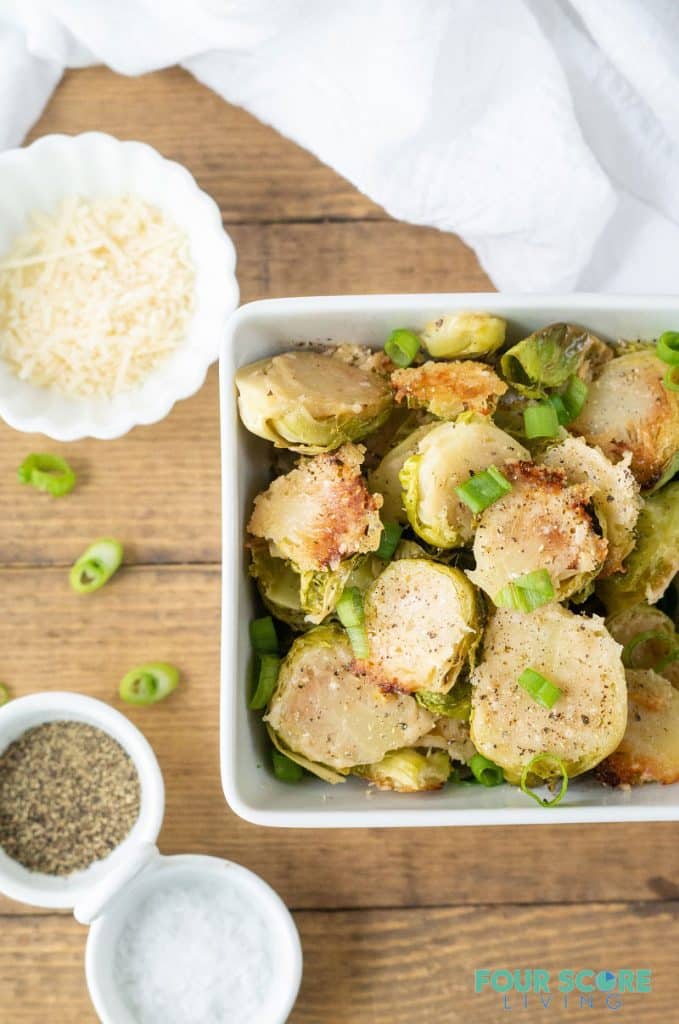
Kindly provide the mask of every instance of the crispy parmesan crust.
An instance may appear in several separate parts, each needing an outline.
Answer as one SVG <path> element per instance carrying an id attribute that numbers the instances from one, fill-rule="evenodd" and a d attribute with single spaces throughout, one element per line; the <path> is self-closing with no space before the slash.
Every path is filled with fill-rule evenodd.
<path id="1" fill-rule="evenodd" d="M 247 529 L 250 535 L 268 540 L 272 556 L 288 559 L 299 571 L 313 571 L 337 568 L 340 561 L 352 555 L 372 551 L 378 547 L 382 529 L 379 513 L 383 498 L 379 495 L 370 493 L 360 473 L 364 450 L 362 446 L 348 444 L 334 452 L 303 460 L 289 473 L 274 480 L 268 490 L 257 496 Z"/>
<path id="2" fill-rule="evenodd" d="M 603 783 L 610 786 L 637 785 L 653 782 L 669 784 L 679 781 L 679 694 L 668 681 L 651 670 L 626 670 L 629 700 L 627 726 L 624 737 L 618 748 L 596 768 L 596 777 Z"/>
<path id="3" fill-rule="evenodd" d="M 471 361 L 445 363 L 427 362 L 420 366 L 397 370 L 391 375 L 396 401 L 405 403 L 412 408 L 425 408 L 435 415 L 444 418 L 451 418 L 469 410 L 486 416 L 492 413 L 497 403 L 497 399 L 507 391 L 507 386 L 490 367 L 482 363 Z"/>

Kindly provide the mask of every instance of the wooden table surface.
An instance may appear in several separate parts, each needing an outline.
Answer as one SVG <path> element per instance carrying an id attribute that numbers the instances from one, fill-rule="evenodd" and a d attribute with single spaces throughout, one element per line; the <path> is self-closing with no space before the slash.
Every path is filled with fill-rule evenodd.
<path id="1" fill-rule="evenodd" d="M 158 755 L 167 785 L 167 812 L 160 842 L 162 852 L 206 852 L 240 861 L 270 881 L 294 912 L 305 950 L 304 982 L 291 1021 L 297 1024 L 491 1024 L 508 1019 L 500 995 L 474 994 L 474 968 L 652 968 L 653 993 L 628 997 L 616 1013 L 604 1007 L 600 995 L 589 1008 L 516 1004 L 510 1021 L 617 1020 L 666 1024 L 679 1020 L 679 983 L 674 942 L 679 942 L 678 829 L 674 824 L 435 830 L 288 831 L 259 829 L 238 819 L 226 806 L 219 783 L 218 750 L 220 517 L 217 376 L 214 368 L 199 395 L 178 405 L 165 421 L 110 443 L 90 441 L 61 445 L 0 428 L 0 594 L 0 675 L 18 695 L 49 689 L 75 689 L 118 705 L 115 685 L 128 666 L 154 657 L 181 665 L 185 683 L 171 699 L 151 710 L 122 708 L 147 735 Z M 453 236 L 396 222 L 312 156 L 214 95 L 178 69 L 129 81 L 100 68 L 67 74 L 32 135 L 102 129 L 123 138 L 143 139 L 187 166 L 218 203 L 237 248 L 241 299 L 316 293 L 485 290 L 490 284 L 471 251 Z M 67 914 L 38 912 L 0 898 L 0 1023 L 5 1024 L 88 1024 L 94 1020 L 82 970 L 86 931 Z M 69 592 L 66 567 L 91 539 L 109 533 L 125 541 L 126 565 L 113 584 L 89 601 Z M 81 484 L 69 499 L 56 503 L 14 483 L 15 468 L 28 451 L 47 449 L 68 454 Z"/>

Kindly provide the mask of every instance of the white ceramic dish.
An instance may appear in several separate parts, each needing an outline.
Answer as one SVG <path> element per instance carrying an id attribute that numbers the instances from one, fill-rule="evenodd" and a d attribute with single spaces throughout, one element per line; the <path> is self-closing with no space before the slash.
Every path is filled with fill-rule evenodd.
<path id="1" fill-rule="evenodd" d="M 237 306 L 239 294 L 235 273 L 235 248 L 222 226 L 219 209 L 183 166 L 165 159 L 146 143 L 120 141 L 103 133 L 93 132 L 75 136 L 48 135 L 29 146 L 0 153 L 0 261 L 16 236 L 26 229 L 32 211 L 54 212 L 63 198 L 76 194 L 89 199 L 132 193 L 159 207 L 187 233 L 196 275 L 196 303 L 189 334 L 183 344 L 136 389 L 109 398 L 69 398 L 22 381 L 0 359 L 0 417 L 17 430 L 41 433 L 59 441 L 70 441 L 89 436 L 101 439 L 118 438 L 136 425 L 153 423 L 166 416 L 176 401 L 193 395 L 203 384 L 208 367 L 217 357 L 227 318 Z"/>
<path id="2" fill-rule="evenodd" d="M 91 999 L 102 1024 L 136 1024 L 137 1018 L 131 1013 L 115 982 L 113 953 L 127 918 L 157 887 L 198 882 L 214 886 L 225 883 L 238 891 L 253 911 L 257 911 L 267 922 L 267 930 L 272 946 L 276 951 L 271 990 L 259 1014 L 250 1020 L 250 1024 L 285 1024 L 296 999 L 302 975 L 302 951 L 298 933 L 293 919 L 278 895 L 260 878 L 242 866 L 214 857 L 191 855 L 160 856 L 155 850 L 141 871 L 123 886 L 112 892 L 107 903 L 100 908 L 89 932 L 86 949 L 86 973 Z M 76 914 L 83 923 L 89 923 L 80 916 L 76 907 Z"/>
<path id="3" fill-rule="evenodd" d="M 500 294 L 452 294 L 299 298 L 263 301 L 243 306 L 231 318 L 220 360 L 222 432 L 223 523 L 223 601 L 221 691 L 221 758 L 223 787 L 227 801 L 238 815 L 259 825 L 291 827 L 343 827 L 473 825 L 679 819 L 679 785 L 638 787 L 628 792 L 607 790 L 593 781 L 573 781 L 563 804 L 553 809 L 541 809 L 515 787 L 447 787 L 438 793 L 409 795 L 375 791 L 354 778 L 334 787 L 310 778 L 295 787 L 278 781 L 270 771 L 267 742 L 260 715 L 247 710 L 245 681 L 249 655 L 248 623 L 256 611 L 254 588 L 248 578 L 243 543 L 245 525 L 253 496 L 268 483 L 271 446 L 244 431 L 237 417 L 233 379 L 235 370 L 245 363 L 289 349 L 296 342 L 324 343 L 349 340 L 381 347 L 391 330 L 403 326 L 417 328 L 440 315 L 457 310 L 488 310 L 507 318 L 516 339 L 547 323 L 562 320 L 578 321 L 605 337 L 652 337 L 679 324 L 679 298 L 579 295 L 549 297 L 508 296 Z"/>
<path id="4" fill-rule="evenodd" d="M 55 720 L 72 720 L 87 723 L 104 731 L 120 743 L 135 764 L 141 786 L 141 804 L 139 816 L 129 835 L 109 856 L 85 870 L 66 877 L 57 877 L 29 871 L 0 850 L 0 891 L 13 900 L 48 908 L 72 908 L 95 888 L 105 876 L 127 862 L 130 855 L 138 846 L 155 843 L 162 823 L 164 808 L 164 783 L 154 752 L 142 733 L 122 714 L 103 702 L 74 693 L 58 692 L 45 692 L 9 701 L 0 710 L 0 753 L 28 729 Z"/>

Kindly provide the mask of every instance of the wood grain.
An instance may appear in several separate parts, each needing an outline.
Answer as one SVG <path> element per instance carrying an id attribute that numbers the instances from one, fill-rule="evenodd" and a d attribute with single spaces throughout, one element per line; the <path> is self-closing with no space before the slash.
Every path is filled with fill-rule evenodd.
<path id="1" fill-rule="evenodd" d="M 164 852 L 206 852 L 239 860 L 266 878 L 295 910 L 305 949 L 305 978 L 293 1024 L 494 1024 L 507 1018 L 496 999 L 472 993 L 472 970 L 478 966 L 653 967 L 654 993 L 617 1011 L 616 1019 L 671 1024 L 679 991 L 673 959 L 678 935 L 677 828 L 676 824 L 483 829 L 303 832 L 258 829 L 237 819 L 223 802 L 218 765 L 219 619 L 219 458 L 216 370 L 198 395 L 178 405 L 165 421 L 109 444 L 90 441 L 64 446 L 0 428 L 0 589 L 0 675 L 18 695 L 45 689 L 74 689 L 118 704 L 115 685 L 128 666 L 151 657 L 172 659 L 183 669 L 182 687 L 165 703 L 152 709 L 124 709 L 146 734 L 157 752 L 167 785 L 167 810 L 160 845 Z M 453 236 L 391 221 L 383 211 L 308 153 L 220 99 L 178 69 L 129 80 L 97 67 L 67 74 L 31 137 L 53 131 L 104 130 L 149 142 L 186 165 L 217 201 L 238 249 L 242 300 L 278 295 L 487 289 L 490 284 L 471 251 Z M 45 915 L 0 898 L 0 1021 L 4 1024 L 87 1024 L 94 1019 L 86 993 L 82 963 L 85 933 L 68 915 Z M 65 568 L 89 541 L 110 532 L 126 542 L 126 566 L 105 591 L 80 599 L 68 587 Z M 79 487 L 69 498 L 54 502 L 14 483 L 16 467 L 30 450 L 65 450 L 79 474 Z M 534 1009 L 515 1013 L 519 1020 L 544 1020 L 548 1016 Z M 609 1019 L 610 1011 L 582 1010 L 590 1020 Z M 549 1020 L 567 1019 L 552 1007 Z"/>
<path id="2" fill-rule="evenodd" d="M 673 1024 L 679 992 L 675 951 L 679 938 L 679 903 L 673 902 L 653 911 L 625 904 L 551 907 L 522 906 L 439 909 L 401 909 L 335 913 L 308 911 L 295 914 L 304 947 L 305 964 L 303 985 L 289 1024 L 484 1024 L 502 1024 L 508 1020 L 564 1022 L 584 1019 L 597 1022 L 613 1019 L 631 1024 Z M 89 1024 L 94 1022 L 81 969 L 86 932 L 70 918 L 51 917 L 14 919 L 9 930 L 0 918 L 0 1020 L 9 1024 L 30 1024 L 47 1021 L 63 1024 Z M 602 993 L 592 995 L 592 1006 L 579 1007 L 579 997 L 571 996 L 568 1010 L 556 992 L 548 1012 L 541 1007 L 537 996 L 530 996 L 527 1010 L 521 1006 L 521 997 L 509 996 L 514 1011 L 509 1018 L 501 994 L 474 993 L 474 972 L 476 968 L 501 969 L 544 968 L 555 976 L 560 969 L 618 971 L 652 966 L 652 993 L 625 995 L 618 1010 L 606 1009 Z M 652 965 L 647 954 L 653 949 Z"/>
<path id="3" fill-rule="evenodd" d="M 137 139 L 151 144 L 165 156 L 185 164 L 192 172 L 200 185 L 214 197 L 227 221 L 315 220 L 321 218 L 386 218 L 385 213 L 334 171 L 239 108 L 230 105 L 179 67 L 134 78 L 123 78 L 100 66 L 66 73 L 46 112 L 30 133 L 30 140 L 50 132 L 76 133 L 94 130 L 107 132 L 123 139 Z"/>

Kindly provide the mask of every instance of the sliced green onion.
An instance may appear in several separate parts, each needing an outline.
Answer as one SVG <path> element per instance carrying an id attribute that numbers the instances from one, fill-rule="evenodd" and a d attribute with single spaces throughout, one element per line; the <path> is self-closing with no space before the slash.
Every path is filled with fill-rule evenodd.
<path id="1" fill-rule="evenodd" d="M 669 390 L 673 392 L 679 392 L 679 365 L 671 365 L 668 369 L 663 379 L 664 386 Z"/>
<path id="2" fill-rule="evenodd" d="M 637 669 L 649 669 L 660 671 L 675 660 L 679 660 L 679 642 L 673 634 L 662 631 L 650 630 L 638 633 L 623 647 L 622 656 L 623 665 L 628 668 Z M 643 658 L 643 652 L 638 652 L 639 647 L 648 643 L 655 643 L 659 641 L 664 646 L 665 650 L 659 657 L 655 656 L 651 663 L 646 663 L 648 659 Z"/>
<path id="3" fill-rule="evenodd" d="M 73 565 L 69 575 L 70 584 L 77 593 L 90 593 L 99 589 L 112 577 L 122 563 L 123 555 L 123 548 L 119 541 L 109 538 L 103 538 L 92 543 Z"/>
<path id="4" fill-rule="evenodd" d="M 668 331 L 663 333 L 658 340 L 656 348 L 656 355 L 664 362 L 671 365 L 675 365 L 679 364 L 679 332 Z"/>
<path id="5" fill-rule="evenodd" d="M 520 789 L 543 807 L 553 807 L 558 805 L 566 794 L 568 787 L 568 775 L 563 761 L 555 755 L 544 751 L 534 756 L 523 769 L 520 780 Z M 557 768 L 561 778 L 561 786 L 555 797 L 550 800 L 543 799 L 528 786 L 527 781 L 529 773 L 540 774 L 534 770 L 536 764 L 546 763 Z"/>
<path id="6" fill-rule="evenodd" d="M 477 753 L 468 761 L 468 766 L 477 781 L 487 787 L 493 787 L 504 783 L 504 775 L 502 769 L 492 761 Z"/>
<path id="7" fill-rule="evenodd" d="M 540 569 L 524 575 L 507 584 L 494 598 L 494 602 L 497 607 L 509 608 L 525 612 L 530 612 L 556 598 L 555 592 L 548 570 Z"/>
<path id="8" fill-rule="evenodd" d="M 365 626 L 365 619 L 362 596 L 360 590 L 356 587 L 346 587 L 336 607 L 336 613 L 341 623 L 347 631 L 354 655 L 358 659 L 364 659 L 369 657 L 369 647 L 368 638 Z"/>
<path id="9" fill-rule="evenodd" d="M 571 418 L 563 399 L 560 394 L 553 394 L 548 396 L 548 400 L 556 412 L 558 423 L 561 425 L 565 425 L 569 422 Z"/>
<path id="10" fill-rule="evenodd" d="M 402 368 L 410 366 L 418 353 L 421 343 L 417 334 L 407 329 L 397 329 L 392 332 L 384 346 L 385 352 L 396 365 Z"/>
<path id="11" fill-rule="evenodd" d="M 256 654 L 277 654 L 279 650 L 278 638 L 276 632 L 275 625 L 271 616 L 267 616 L 250 621 L 249 628 L 251 645 Z"/>
<path id="12" fill-rule="evenodd" d="M 0 683 L 0 708 L 11 700 L 11 695 L 10 691 L 8 687 L 5 683 Z"/>
<path id="13" fill-rule="evenodd" d="M 268 705 L 276 685 L 281 662 L 277 656 L 270 654 L 260 654 L 259 663 L 257 685 L 249 703 L 249 708 L 253 710 L 263 709 Z"/>
<path id="14" fill-rule="evenodd" d="M 547 401 L 528 406 L 523 410 L 524 428 L 525 434 L 528 439 L 543 437 L 552 438 L 558 436 L 559 430 L 559 422 L 556 409 Z"/>
<path id="15" fill-rule="evenodd" d="M 66 460 L 58 456 L 47 453 L 31 453 L 22 463 L 17 471 L 17 477 L 21 483 L 31 485 L 38 490 L 56 497 L 62 496 L 70 492 L 75 485 L 76 475 Z"/>
<path id="16" fill-rule="evenodd" d="M 143 706 L 147 706 L 158 702 L 165 698 L 177 688 L 179 681 L 179 671 L 174 665 L 164 662 L 150 662 L 133 668 L 124 676 L 119 685 L 119 696 L 128 703 Z"/>
<path id="17" fill-rule="evenodd" d="M 550 710 L 562 695 L 561 689 L 555 685 L 549 680 L 534 669 L 528 668 L 521 673 L 518 679 L 519 684 L 537 703 Z"/>
<path id="18" fill-rule="evenodd" d="M 566 422 L 570 422 L 576 419 L 584 407 L 588 394 L 588 386 L 586 382 L 579 377 L 574 375 L 570 378 L 566 387 L 561 396 L 562 402 L 565 408 L 568 418 Z"/>
<path id="19" fill-rule="evenodd" d="M 400 540 L 403 530 L 402 526 L 395 522 L 387 522 L 383 524 L 383 530 L 378 548 L 375 553 L 379 558 L 385 561 L 391 561 Z"/>
<path id="20" fill-rule="evenodd" d="M 302 767 L 283 754 L 274 749 L 271 753 L 273 768 L 275 777 L 281 781 L 289 783 L 295 783 L 300 781 L 303 777 L 303 771 Z"/>
<path id="21" fill-rule="evenodd" d="M 477 514 L 483 511 L 498 500 L 512 489 L 512 485 L 495 466 L 491 465 L 487 469 L 472 476 L 465 483 L 454 488 L 457 495 L 470 509 L 472 513 Z"/>

